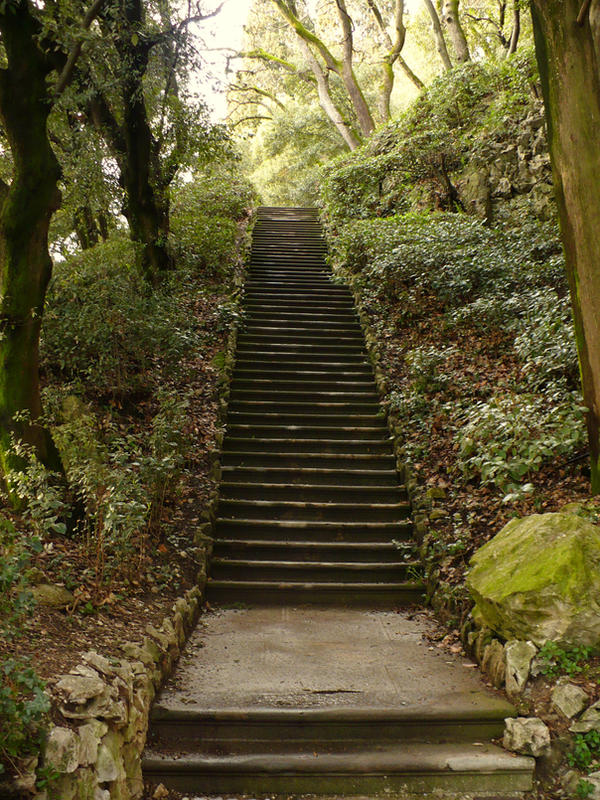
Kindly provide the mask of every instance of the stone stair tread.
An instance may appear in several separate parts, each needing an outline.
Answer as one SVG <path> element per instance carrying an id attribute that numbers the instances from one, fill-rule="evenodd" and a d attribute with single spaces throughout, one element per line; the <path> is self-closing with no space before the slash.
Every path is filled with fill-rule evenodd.
<path id="1" fill-rule="evenodd" d="M 339 549 L 341 551 L 353 550 L 359 552 L 374 552 L 383 551 L 400 552 L 404 549 L 412 551 L 415 547 L 411 544 L 387 542 L 320 542 L 297 540 L 268 540 L 236 539 L 225 539 L 215 538 L 213 541 L 215 549 L 222 546 L 244 548 L 260 550 L 265 549 L 281 548 L 282 550 L 303 548 L 314 551 Z"/>
<path id="2" fill-rule="evenodd" d="M 200 768 L 203 772 L 218 771 L 224 773 L 236 772 L 261 773 L 331 773 L 386 774 L 431 772 L 506 771 L 518 771 L 531 772 L 533 759 L 509 753 L 494 745 L 456 744 L 408 744 L 378 750 L 368 749 L 361 752 L 353 751 L 349 753 L 239 754 L 218 756 L 194 754 L 177 757 L 149 752 L 145 758 L 145 769 L 150 768 L 154 762 L 164 769 L 166 765 L 172 765 L 178 771 L 196 770 Z"/>
<path id="3" fill-rule="evenodd" d="M 409 507 L 406 502 L 392 503 L 380 503 L 340 502 L 334 501 L 329 503 L 323 502 L 298 501 L 284 500 L 240 500 L 232 498 L 224 501 L 229 507 L 242 507 L 250 505 L 259 508 L 267 510 L 281 506 L 291 509 L 296 508 L 300 509 L 309 508 L 315 508 L 332 507 L 346 510 L 370 508 L 376 510 L 384 509 L 388 510 L 392 509 L 405 510 Z"/>
<path id="4" fill-rule="evenodd" d="M 237 559 L 221 556 L 217 556 L 212 559 L 213 563 L 241 567 L 247 566 L 272 568 L 281 567 L 287 569 L 304 569 L 308 566 L 316 570 L 336 568 L 344 569 L 349 571 L 372 570 L 382 569 L 388 570 L 397 566 L 400 569 L 417 563 L 415 562 L 400 561 L 396 564 L 387 562 L 374 562 L 314 561 L 308 562 L 284 560 L 264 560 L 259 558 Z"/>
<path id="5" fill-rule="evenodd" d="M 379 592 L 383 589 L 392 595 L 394 591 L 413 591 L 422 595 L 425 588 L 421 582 L 415 581 L 356 582 L 346 581 L 342 582 L 298 581 L 259 580 L 255 581 L 235 580 L 215 580 L 209 577 L 208 584 L 213 588 L 217 586 L 227 589 L 252 589 L 256 590 L 265 589 L 292 589 L 298 591 L 317 593 L 322 591 L 323 593 L 340 591 L 344 593 L 356 591 L 362 593 L 372 591 Z"/>

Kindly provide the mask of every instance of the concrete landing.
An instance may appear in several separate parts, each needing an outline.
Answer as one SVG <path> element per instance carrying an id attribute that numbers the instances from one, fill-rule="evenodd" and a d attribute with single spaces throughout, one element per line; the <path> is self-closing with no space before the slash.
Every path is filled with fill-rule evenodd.
<path id="1" fill-rule="evenodd" d="M 204 615 L 184 651 L 175 674 L 157 699 L 157 706 L 173 710 L 261 708 L 354 709 L 418 711 L 420 716 L 445 712 L 512 714 L 511 707 L 483 685 L 477 670 L 470 667 L 468 661 L 441 651 L 427 640 L 427 633 L 433 628 L 426 615 L 350 609 L 269 607 L 221 610 Z"/>

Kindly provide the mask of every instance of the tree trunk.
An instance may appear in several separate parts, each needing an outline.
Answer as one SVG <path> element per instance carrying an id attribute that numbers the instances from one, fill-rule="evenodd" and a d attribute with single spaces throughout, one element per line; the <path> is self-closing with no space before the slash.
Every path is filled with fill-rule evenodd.
<path id="1" fill-rule="evenodd" d="M 513 26 L 507 53 L 508 57 L 516 52 L 520 35 L 521 28 L 520 5 L 520 0 L 513 0 Z"/>
<path id="2" fill-rule="evenodd" d="M 32 446 L 41 462 L 51 469 L 63 472 L 60 459 L 49 432 L 37 422 L 42 412 L 39 382 L 39 337 L 46 290 L 51 274 L 52 264 L 48 251 L 48 230 L 51 216 L 61 203 L 57 186 L 61 170 L 48 140 L 47 121 L 50 109 L 47 80 L 52 67 L 38 45 L 41 32 L 25 0 L 15 4 L 7 4 L 0 16 L 0 30 L 6 53 L 7 68 L 0 70 L 0 114 L 13 156 L 13 179 L 10 186 L 3 185 L 0 212 L 0 324 L 2 332 L 0 339 L 0 466 L 4 474 L 23 463 L 12 454 L 11 441 L 14 437 Z"/>
<path id="3" fill-rule="evenodd" d="M 87 203 L 77 209 L 74 215 L 73 226 L 82 250 L 90 249 L 98 243 L 100 233 L 93 214 L 92 210 Z"/>
<path id="4" fill-rule="evenodd" d="M 442 20 L 445 25 L 451 39 L 457 60 L 460 64 L 471 60 L 468 46 L 464 32 L 460 21 L 459 12 L 459 0 L 444 0 L 442 8 Z"/>
<path id="5" fill-rule="evenodd" d="M 329 86 L 327 75 L 317 58 L 312 51 L 307 43 L 300 37 L 298 37 L 298 43 L 308 63 L 316 81 L 320 105 L 350 150 L 354 150 L 359 146 L 360 142 L 336 105 L 332 97 Z"/>
<path id="6" fill-rule="evenodd" d="M 138 266 L 149 282 L 154 284 L 173 264 L 168 244 L 169 222 L 168 191 L 164 187 L 156 144 L 150 127 L 143 89 L 143 79 L 148 67 L 150 44 L 148 38 L 140 35 L 139 30 L 144 26 L 144 9 L 142 0 L 120 0 L 119 14 L 102 12 L 103 26 L 107 35 L 114 35 L 122 71 L 117 78 L 123 111 L 121 120 L 117 121 L 119 115 L 113 110 L 107 97 L 98 89 L 90 99 L 88 111 L 94 124 L 104 137 L 119 165 L 120 181 L 126 196 L 123 212 L 128 221 L 132 240 L 140 245 L 138 256 Z"/>
<path id="7" fill-rule="evenodd" d="M 545 100 L 549 142 L 575 326 L 590 445 L 592 492 L 600 493 L 600 293 L 600 150 L 598 146 L 600 122 L 600 10 L 596 2 L 591 4 L 578 0 L 531 0 L 537 57 Z"/>
<path id="8" fill-rule="evenodd" d="M 374 121 L 370 110 L 363 93 L 356 79 L 353 68 L 353 57 L 354 53 L 353 40 L 353 22 L 347 11 L 345 0 L 336 0 L 336 4 L 344 38 L 343 43 L 343 55 L 340 75 L 357 116 L 359 126 L 363 136 L 370 137 L 375 127 Z"/>
<path id="9" fill-rule="evenodd" d="M 432 26 L 432 30 L 436 44 L 437 49 L 445 69 L 448 70 L 452 69 L 452 64 L 443 34 L 443 32 L 437 12 L 433 4 L 432 0 L 423 0 L 430 17 Z"/>
<path id="10" fill-rule="evenodd" d="M 122 176 L 127 194 L 127 204 L 126 213 L 133 239 L 141 244 L 140 266 L 147 278 L 153 282 L 164 272 L 172 267 L 172 261 L 168 249 L 169 215 L 168 203 L 157 197 L 156 181 L 160 175 L 160 166 L 155 164 L 154 142 L 149 122 L 143 91 L 143 79 L 148 66 L 149 49 L 144 41 L 132 35 L 143 22 L 143 8 L 141 0 L 124 0 L 124 13 L 127 22 L 116 44 L 123 63 L 129 65 L 123 77 L 122 96 L 124 110 L 123 129 L 126 157 Z"/>

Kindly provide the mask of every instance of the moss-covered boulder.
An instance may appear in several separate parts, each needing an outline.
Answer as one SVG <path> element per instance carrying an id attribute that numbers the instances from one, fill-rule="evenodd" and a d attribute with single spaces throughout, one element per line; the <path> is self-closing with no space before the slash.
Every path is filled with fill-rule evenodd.
<path id="1" fill-rule="evenodd" d="M 466 582 L 476 604 L 476 609 L 485 625 L 506 639 L 532 640 L 538 646 L 549 640 L 571 645 L 600 646 L 600 528 L 571 513 L 548 513 L 511 521 L 491 540 L 474 554 Z"/>

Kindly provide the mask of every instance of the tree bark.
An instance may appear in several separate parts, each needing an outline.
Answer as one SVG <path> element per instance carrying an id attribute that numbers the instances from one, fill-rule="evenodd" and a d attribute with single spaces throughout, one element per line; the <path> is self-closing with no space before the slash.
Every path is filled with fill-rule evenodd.
<path id="1" fill-rule="evenodd" d="M 149 47 L 136 33 L 143 24 L 144 16 L 142 0 L 122 0 L 123 25 L 119 27 L 116 45 L 122 63 L 129 66 L 124 72 L 121 93 L 124 110 L 122 130 L 126 156 L 122 165 L 122 177 L 127 197 L 126 214 L 131 230 L 133 239 L 141 245 L 140 265 L 147 278 L 152 282 L 173 265 L 168 249 L 169 216 L 168 203 L 161 187 L 156 185 L 160 172 L 149 122 L 143 91 L 143 79 L 148 67 Z"/>
<path id="2" fill-rule="evenodd" d="M 513 0 L 513 26 L 507 52 L 508 57 L 516 52 L 520 35 L 521 28 L 520 5 L 520 0 Z"/>
<path id="3" fill-rule="evenodd" d="M 118 14 L 101 12 L 103 27 L 114 39 L 122 70 L 117 80 L 122 108 L 121 121 L 117 121 L 117 116 L 106 96 L 98 89 L 89 101 L 88 112 L 93 123 L 105 139 L 119 166 L 120 179 L 126 198 L 123 212 L 128 221 L 132 240 L 139 244 L 138 267 L 152 285 L 173 265 L 168 243 L 169 221 L 168 183 L 163 177 L 158 151 L 150 126 L 143 90 L 143 79 L 148 67 L 151 43 L 139 33 L 144 24 L 144 9 L 142 0 L 120 0 Z"/>
<path id="4" fill-rule="evenodd" d="M 330 120 L 351 151 L 356 149 L 359 145 L 360 141 L 344 118 L 341 112 L 335 103 L 331 94 L 329 86 L 328 78 L 326 73 L 306 42 L 301 38 L 299 38 L 299 45 L 309 65 L 316 80 L 318 95 L 320 104 Z"/>
<path id="5" fill-rule="evenodd" d="M 439 17 L 433 4 L 432 0 L 423 0 L 430 17 L 432 26 L 432 30 L 438 53 L 446 70 L 452 69 L 452 64 L 444 37 Z"/>
<path id="6" fill-rule="evenodd" d="M 395 37 L 394 42 L 389 34 L 376 0 L 366 0 L 376 21 L 388 50 L 382 61 L 382 78 L 379 102 L 379 110 L 381 121 L 385 123 L 391 119 L 390 101 L 394 83 L 394 65 L 397 61 L 407 76 L 420 90 L 424 88 L 424 84 L 410 68 L 401 55 L 406 35 L 406 29 L 404 23 L 404 0 L 395 0 L 394 19 Z"/>
<path id="7" fill-rule="evenodd" d="M 356 79 L 353 68 L 354 47 L 353 42 L 353 22 L 347 10 L 345 0 L 336 0 L 336 4 L 343 34 L 343 52 L 341 76 L 356 113 L 359 125 L 363 136 L 370 137 L 375 127 L 374 120 L 363 93 Z"/>
<path id="8" fill-rule="evenodd" d="M 600 313 L 600 150 L 597 145 L 600 128 L 600 9 L 597 2 L 587 5 L 580 0 L 532 0 L 531 5 L 537 56 L 545 102 L 549 144 L 572 302 L 591 455 L 591 480 L 593 493 L 600 493 Z"/>
<path id="9" fill-rule="evenodd" d="M 0 14 L 0 31 L 6 54 L 7 68 L 0 70 L 0 114 L 13 156 L 13 178 L 10 186 L 3 186 L 0 209 L 0 396 L 0 466 L 4 475 L 23 463 L 12 453 L 11 442 L 13 437 L 31 445 L 40 461 L 50 469 L 62 472 L 60 457 L 48 430 L 38 422 L 42 412 L 39 381 L 39 337 L 45 296 L 52 269 L 48 248 L 48 230 L 51 217 L 60 204 L 58 185 L 60 168 L 48 138 L 47 121 L 51 106 L 47 79 L 54 66 L 39 45 L 40 27 L 30 12 L 27 0 L 8 4 Z"/>
<path id="10" fill-rule="evenodd" d="M 446 27 L 455 52 L 456 58 L 459 63 L 464 63 L 471 60 L 468 46 L 465 34 L 460 21 L 459 10 L 459 0 L 444 0 L 442 8 L 442 21 Z"/>

